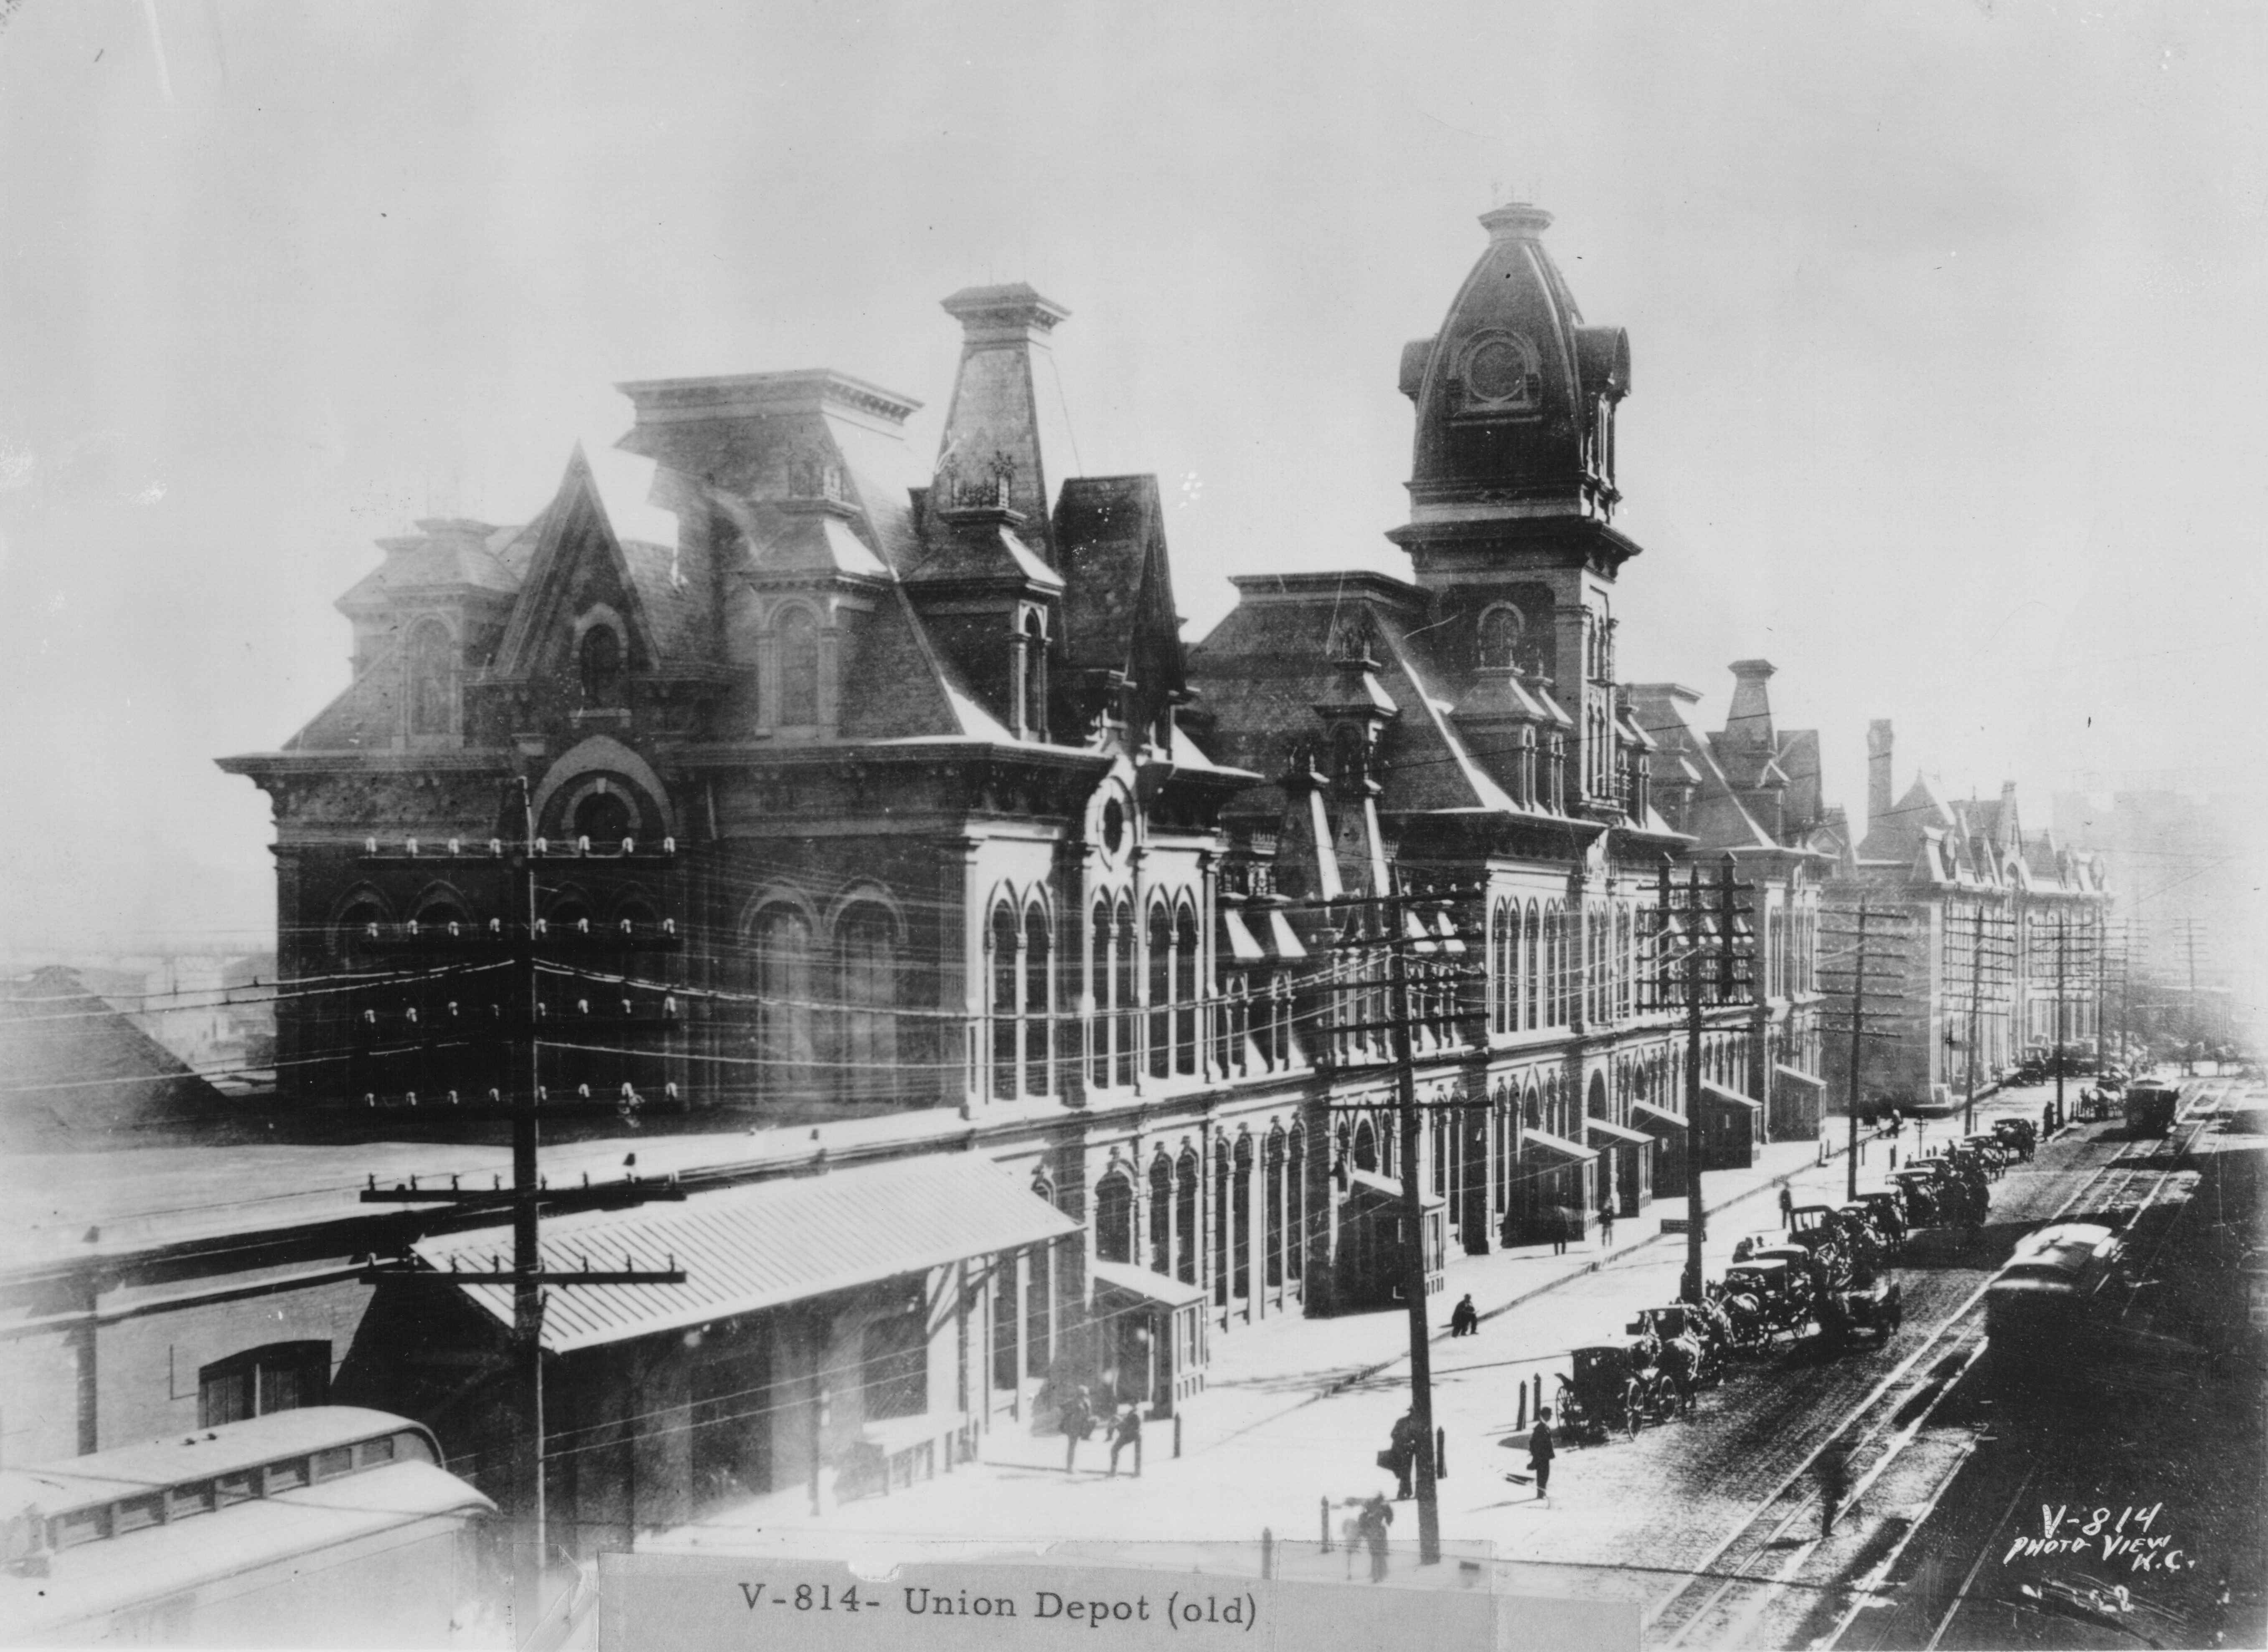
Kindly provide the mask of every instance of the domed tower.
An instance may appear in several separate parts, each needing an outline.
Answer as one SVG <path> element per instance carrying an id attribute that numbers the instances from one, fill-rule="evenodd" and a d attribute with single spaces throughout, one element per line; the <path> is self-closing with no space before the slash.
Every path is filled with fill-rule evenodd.
<path id="1" fill-rule="evenodd" d="M 1404 347 L 1399 387 L 1417 407 L 1410 521 L 1388 536 L 1410 552 L 1417 581 L 1434 595 L 1444 653 L 1462 658 L 1475 677 L 1511 668 L 1569 723 L 1568 806 L 1609 817 L 1626 812 L 1631 773 L 1616 709 L 1611 592 L 1620 565 L 1639 547 L 1609 525 L 1620 496 L 1614 480 L 1614 415 L 1631 385 L 1628 335 L 1620 328 L 1588 326 L 1541 240 L 1551 216 L 1533 205 L 1514 202 L 1482 216 L 1491 239 L 1435 335 Z"/>

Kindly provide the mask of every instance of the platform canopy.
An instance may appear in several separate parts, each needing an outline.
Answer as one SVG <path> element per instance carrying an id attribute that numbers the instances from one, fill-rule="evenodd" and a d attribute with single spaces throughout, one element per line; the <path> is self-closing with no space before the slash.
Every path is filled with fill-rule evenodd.
<path id="1" fill-rule="evenodd" d="M 1634 1099 L 1632 1103 L 1633 1115 L 1643 1120 L 1670 1125 L 1683 1131 L 1688 1122 L 1683 1115 L 1642 1099 Z"/>
<path id="2" fill-rule="evenodd" d="M 1609 1141 L 1650 1146 L 1656 1138 L 1644 1132 L 1602 1118 L 1586 1117 L 1583 1121 L 1587 1134 L 1603 1137 Z"/>
<path id="3" fill-rule="evenodd" d="M 1532 1146 L 1556 1156 L 1578 1162 L 1596 1159 L 1597 1150 L 1543 1130 L 1529 1127 L 1521 1132 L 1521 1140 L 1523 1149 Z"/>
<path id="4" fill-rule="evenodd" d="M 1826 1087 L 1826 1081 L 1818 1076 L 1783 1064 L 1775 1064 L 1773 1070 L 1778 1076 L 1822 1091 Z"/>
<path id="5" fill-rule="evenodd" d="M 682 1267 L 688 1281 L 678 1285 L 549 1286 L 541 1345 L 554 1353 L 600 1347 L 799 1302 L 955 1262 L 1080 1234 L 1081 1226 L 993 1161 L 979 1155 L 937 1154 L 693 1194 L 683 1200 L 560 1216 L 543 1224 L 541 1254 L 546 1270 Z M 509 1230 L 494 1229 L 431 1238 L 416 1246 L 416 1254 L 435 1269 L 475 1272 L 511 1259 Z M 505 1326 L 513 1319 L 512 1289 L 467 1282 L 466 1295 Z"/>
<path id="6" fill-rule="evenodd" d="M 1764 1111 L 1760 1102 L 1740 1092 L 1713 1082 L 1705 1081 L 1700 1085 L 1705 1094 L 1722 1103 L 1742 1106 L 1756 1112 Z"/>

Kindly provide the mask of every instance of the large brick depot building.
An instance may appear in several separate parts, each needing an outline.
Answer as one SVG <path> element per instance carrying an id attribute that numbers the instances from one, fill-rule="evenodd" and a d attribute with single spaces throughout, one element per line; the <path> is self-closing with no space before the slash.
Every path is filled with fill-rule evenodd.
<path id="1" fill-rule="evenodd" d="M 712 1292 L 736 1255 L 691 1256 L 696 1295 L 669 1312 L 599 1314 L 546 1339 L 604 1413 L 627 1378 L 682 1394 L 692 1465 L 658 1479 L 637 1429 L 575 1450 L 621 1462 L 560 1489 L 597 1531 L 681 1518 L 690 1485 L 753 1495 L 881 1457 L 905 1474 L 970 1448 L 1065 1358 L 1163 1407 L 1196 1391 L 1206 1334 L 1272 1313 L 1359 1308 L 1391 1293 L 1379 1240 L 1398 1216 L 1397 1147 L 1370 896 L 1399 878 L 1468 892 L 1417 936 L 1426 1245 L 1436 1267 L 1612 1206 L 1631 1215 L 1684 1176 L 1683 1019 L 1655 1000 L 1663 864 L 1734 856 L 1768 966 L 1705 1018 L 1706 1166 L 1742 1161 L 1784 1092 L 1810 1106 L 1811 819 L 1786 811 L 1778 748 L 1668 753 L 1675 733 L 1617 678 L 1616 582 L 1639 547 L 1616 528 L 1615 414 L 1631 381 L 1625 334 L 1585 323 L 1541 239 L 1549 215 L 1515 205 L 1486 215 L 1489 242 L 1436 333 L 1404 349 L 1399 383 L 1417 407 L 1409 581 L 1350 572 L 1244 577 L 1230 618 L 1185 650 L 1154 477 L 1059 478 L 1034 383 L 1062 309 L 1020 284 L 954 294 L 961 356 L 935 462 L 915 464 L 900 433 L 911 400 L 827 371 L 633 384 L 628 448 L 655 461 L 652 501 L 677 517 L 674 544 L 621 539 L 581 459 L 527 525 L 426 521 L 341 602 L 356 629 L 353 684 L 281 751 L 226 760 L 275 801 L 282 975 L 352 987 L 287 1000 L 277 1027 L 286 1099 L 309 1109 L 369 1104 L 402 1125 L 498 1082 L 482 935 L 503 907 L 490 841 L 514 829 L 498 798 L 524 781 L 542 839 L 547 1095 L 634 1093 L 648 1124 L 752 1126 L 767 1143 L 740 1169 L 721 1136 L 696 1197 L 740 1200 L 713 1228 L 842 1252 L 836 1267 L 797 1256 L 764 1290 Z M 877 1242 L 837 1200 L 800 1225 L 762 1203 L 768 1179 L 961 1153 L 1005 1166 L 1011 1193 L 939 1173 L 904 1194 L 965 1252 Z M 468 1314 L 359 1339 L 356 1380 L 479 1441 L 458 1342 L 494 1333 Z M 577 1218 L 575 1238 L 600 1248 L 652 1216 Z"/>

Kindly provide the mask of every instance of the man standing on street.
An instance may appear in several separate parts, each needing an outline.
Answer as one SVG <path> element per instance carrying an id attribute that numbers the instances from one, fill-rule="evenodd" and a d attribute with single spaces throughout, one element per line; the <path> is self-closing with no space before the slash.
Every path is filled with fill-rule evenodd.
<path id="1" fill-rule="evenodd" d="M 1417 1454 L 1425 1444 L 1413 1410 L 1405 1412 L 1394 1425 L 1390 1438 L 1390 1456 L 1397 1483 L 1396 1501 L 1406 1501 L 1413 1496 L 1412 1480 Z"/>
<path id="2" fill-rule="evenodd" d="M 1381 1582 L 1387 1575 L 1388 1543 L 1387 1531 L 1394 1517 L 1393 1510 L 1382 1496 L 1373 1496 L 1364 1503 L 1356 1524 L 1357 1533 L 1366 1543 L 1371 1558 L 1371 1580 L 1373 1583 Z"/>
<path id="3" fill-rule="evenodd" d="M 1110 1429 L 1108 1476 L 1115 1477 L 1118 1471 L 1118 1462 L 1122 1451 L 1130 1447 L 1133 1454 L 1132 1475 L 1140 1478 L 1142 1468 L 1142 1420 L 1138 1406 L 1130 1404 L 1123 1407 L 1113 1422 Z"/>
<path id="4" fill-rule="evenodd" d="M 1783 1183 L 1779 1190 L 1778 1201 L 1784 1229 L 1792 1228 L 1793 1197 L 1789 1187 Z"/>
<path id="5" fill-rule="evenodd" d="M 1080 1384 L 1073 1389 L 1061 1408 L 1060 1422 L 1066 1443 L 1066 1474 L 1074 1472 L 1076 1448 L 1079 1443 L 1090 1435 L 1094 1428 L 1094 1413 L 1086 1387 Z"/>
<path id="6" fill-rule="evenodd" d="M 1549 1406 L 1539 1410 L 1537 1419 L 1529 1438 L 1530 1465 L 1535 1478 L 1536 1495 L 1539 1501 L 1547 1500 L 1548 1487 L 1555 1450 L 1550 1425 L 1552 1413 Z"/>
<path id="7" fill-rule="evenodd" d="M 1830 1533 L 1846 1493 L 1848 1478 L 1848 1443 L 1839 1437 L 1829 1442 L 1820 1451 L 1815 1468 L 1818 1483 L 1821 1514 L 1821 1538 L 1823 1542 Z"/>
<path id="8" fill-rule="evenodd" d="M 1611 1248 L 1616 1215 L 1613 1206 L 1609 1203 L 1602 1205 L 1599 1214 L 1599 1221 L 1601 1237 L 1601 1249 L 1605 1250 Z"/>

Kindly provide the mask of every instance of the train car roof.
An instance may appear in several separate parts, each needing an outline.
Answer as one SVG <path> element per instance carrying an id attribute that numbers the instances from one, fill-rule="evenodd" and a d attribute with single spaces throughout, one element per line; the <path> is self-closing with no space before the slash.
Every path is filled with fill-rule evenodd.
<path id="1" fill-rule="evenodd" d="M 48 1515 L 255 1466 L 328 1447 L 402 1430 L 426 1432 L 421 1425 L 391 1413 L 367 1408 L 328 1406 L 300 1408 L 122 1446 L 48 1465 L 0 1472 L 0 1512 L 13 1515 L 33 1502 Z"/>
<path id="2" fill-rule="evenodd" d="M 0 1621 L 7 1624 L 10 1639 L 39 1644 L 78 1625 L 258 1569 L 304 1558 L 317 1566 L 324 1552 L 424 1520 L 492 1513 L 495 1505 L 468 1483 L 430 1464 L 409 1462 L 377 1468 L 48 1553 L 48 1576 L 0 1575 Z"/>

